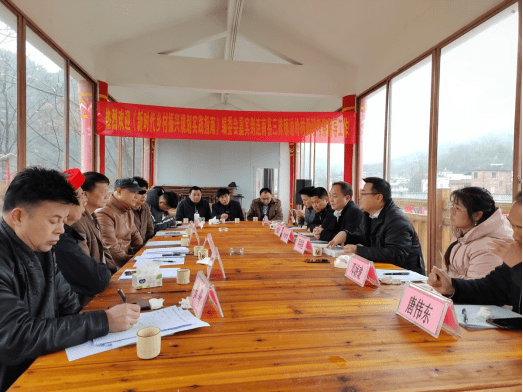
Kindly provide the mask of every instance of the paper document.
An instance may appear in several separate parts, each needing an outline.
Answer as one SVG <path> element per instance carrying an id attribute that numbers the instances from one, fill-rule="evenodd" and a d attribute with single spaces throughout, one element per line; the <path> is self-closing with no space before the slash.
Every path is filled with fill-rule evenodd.
<path id="1" fill-rule="evenodd" d="M 210 325 L 197 318 L 191 313 L 176 306 L 172 306 L 164 309 L 141 314 L 137 324 L 130 329 L 126 331 L 115 333 L 110 333 L 106 336 L 89 341 L 83 344 L 71 347 L 66 349 L 66 353 L 69 361 L 72 361 L 102 352 L 136 343 L 136 332 L 144 327 L 155 326 L 161 329 L 161 336 L 171 335 L 177 332 L 208 326 Z"/>
<path id="2" fill-rule="evenodd" d="M 378 279 L 385 278 L 383 277 L 389 276 L 394 279 L 398 279 L 402 282 L 426 282 L 428 279 L 428 277 L 420 274 L 413 271 L 407 270 L 397 270 L 377 269 L 377 275 Z"/>
<path id="3" fill-rule="evenodd" d="M 160 271 L 161 274 L 163 279 L 170 278 L 177 278 L 177 272 L 180 268 L 161 268 Z M 128 275 L 124 274 L 128 271 L 135 271 L 137 270 L 130 269 L 126 269 L 122 275 L 120 276 L 118 280 L 131 280 L 132 278 L 132 274 Z"/>
<path id="4" fill-rule="evenodd" d="M 150 258 L 146 258 L 136 257 L 134 266 L 135 268 L 140 267 L 147 264 L 152 261 L 157 261 L 161 263 L 159 267 L 164 266 L 183 265 L 186 258 L 182 257 L 164 257 Z"/>
<path id="5" fill-rule="evenodd" d="M 155 236 L 174 237 L 181 236 L 185 234 L 186 234 L 184 230 L 183 232 L 177 231 L 160 231 L 156 233 Z"/>
<path id="6" fill-rule="evenodd" d="M 190 252 L 189 248 L 185 247 L 178 247 L 175 246 L 171 247 L 167 247 L 157 248 L 145 249 L 144 252 L 138 257 L 145 257 L 145 258 L 149 255 L 159 255 L 157 254 L 166 255 L 181 254 L 185 254 Z"/>
<path id="7" fill-rule="evenodd" d="M 490 312 L 490 316 L 487 318 L 506 318 L 521 317 L 521 315 L 519 314 L 495 305 L 454 305 L 460 326 L 461 326 L 467 329 L 488 329 L 497 328 L 497 327 L 486 322 L 485 318 L 477 315 L 481 308 L 487 308 Z M 464 308 L 467 316 L 467 321 L 465 324 L 465 314 L 462 313 Z"/>
<path id="8" fill-rule="evenodd" d="M 181 241 L 148 241 L 145 245 L 146 249 L 148 247 L 161 247 L 174 246 L 181 245 Z"/>

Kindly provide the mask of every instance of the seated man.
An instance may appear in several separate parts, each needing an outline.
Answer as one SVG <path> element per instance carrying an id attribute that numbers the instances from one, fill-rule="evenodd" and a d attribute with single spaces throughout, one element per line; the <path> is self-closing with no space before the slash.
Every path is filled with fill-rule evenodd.
<path id="1" fill-rule="evenodd" d="M 148 182 L 144 179 L 140 177 L 132 177 L 138 184 L 142 189 L 142 190 L 138 192 L 138 201 L 135 207 L 133 207 L 134 217 L 135 226 L 136 226 L 144 243 L 154 236 L 155 233 L 150 208 L 146 203 L 147 195 Z"/>
<path id="2" fill-rule="evenodd" d="M 211 218 L 217 217 L 219 219 L 223 219 L 233 221 L 238 217 L 240 221 L 244 221 L 244 215 L 241 206 L 239 202 L 231 199 L 229 189 L 225 188 L 218 188 L 217 195 L 218 201 L 212 205 L 212 209 Z"/>
<path id="3" fill-rule="evenodd" d="M 108 187 L 110 183 L 109 179 L 105 175 L 95 172 L 85 172 L 83 175 L 85 180 L 81 187 L 84 192 L 87 202 L 85 206 L 85 210 L 80 219 L 70 226 L 79 233 L 85 240 L 78 243 L 84 252 L 99 263 L 105 263 L 112 273 L 117 272 L 117 267 L 110 253 L 108 248 L 103 242 L 102 235 L 98 221 L 95 215 L 95 210 L 105 207 L 109 199 Z"/>
<path id="4" fill-rule="evenodd" d="M 118 267 L 122 267 L 143 246 L 143 242 L 139 232 L 134 223 L 134 214 L 132 209 L 136 204 L 138 200 L 138 192 L 143 190 L 133 178 L 123 178 L 115 181 L 115 185 L 116 189 L 111 197 L 107 206 L 96 212 L 96 216 L 100 225 L 104 243 L 108 246 L 110 253 Z"/>
<path id="5" fill-rule="evenodd" d="M 342 230 L 346 230 L 350 233 L 356 231 L 359 227 L 364 214 L 360 209 L 351 199 L 353 194 L 351 185 L 344 181 L 340 181 L 333 184 L 329 195 L 330 203 L 333 213 L 327 215 L 324 222 L 318 230 L 319 234 L 315 234 L 315 238 L 325 241 L 329 241 L 333 239 L 335 235 Z"/>
<path id="6" fill-rule="evenodd" d="M 105 311 L 95 311 L 78 314 L 81 308 L 77 297 L 56 266 L 53 246 L 59 241 L 59 237 L 64 231 L 64 223 L 71 207 L 79 204 L 74 190 L 60 172 L 39 167 L 31 167 L 18 173 L 8 188 L 4 199 L 3 218 L 0 224 L 0 390 L 6 390 L 30 365 L 38 356 L 87 342 L 92 339 L 104 336 L 109 332 L 117 332 L 127 330 L 138 321 L 140 306 L 132 304 L 119 304 Z"/>
<path id="7" fill-rule="evenodd" d="M 78 243 L 86 241 L 71 225 L 80 219 L 85 210 L 86 199 L 81 186 L 84 182 L 84 178 L 81 172 L 77 169 L 70 169 L 65 172 L 68 181 L 75 189 L 79 204 L 70 208 L 64 227 L 65 232 L 60 235 L 60 239 L 55 247 L 56 261 L 60 271 L 77 295 L 83 308 L 94 296 L 102 291 L 108 286 L 111 277 L 111 273 L 106 264 L 98 262 L 84 252 Z"/>
<path id="8" fill-rule="evenodd" d="M 360 208 L 364 211 L 364 216 L 358 229 L 353 234 L 345 229 L 336 235 L 329 245 L 330 247 L 340 244 L 348 243 L 344 247 L 345 253 L 359 255 L 374 262 L 388 263 L 423 274 L 425 270 L 422 253 L 417 234 L 411 223 L 402 211 L 392 202 L 390 185 L 387 181 L 376 177 L 369 177 L 362 180 L 366 183 L 360 193 Z"/>
<path id="9" fill-rule="evenodd" d="M 268 188 L 262 188 L 260 191 L 260 198 L 256 199 L 252 201 L 249 211 L 247 215 L 247 220 L 251 222 L 253 217 L 257 217 L 261 221 L 265 215 L 271 221 L 283 221 L 283 213 L 281 207 L 281 201 L 277 199 L 274 199 L 271 190 Z"/>
<path id="10" fill-rule="evenodd" d="M 312 205 L 315 211 L 315 216 L 313 222 L 308 226 L 308 230 L 309 230 L 315 234 L 315 237 L 319 238 L 325 218 L 329 215 L 332 215 L 333 211 L 329 203 L 329 197 L 328 193 L 326 189 L 322 187 L 317 187 L 313 190 L 311 201 L 312 201 Z"/>
<path id="11" fill-rule="evenodd" d="M 163 188 L 159 187 L 147 191 L 147 198 L 146 202 L 150 209 L 150 215 L 152 220 L 154 233 L 155 235 L 158 231 L 177 226 L 176 225 L 176 209 L 178 205 L 178 198 L 174 192 L 165 192 Z"/>
<path id="12" fill-rule="evenodd" d="M 484 278 L 468 280 L 449 277 L 445 272 L 434 266 L 427 283 L 434 287 L 442 295 L 450 296 L 456 303 L 491 305 L 512 305 L 514 312 L 522 313 L 521 295 L 522 277 L 522 197 L 521 190 L 516 197 L 516 199 L 509 212 L 508 219 L 513 229 L 513 239 L 495 239 L 490 242 L 491 252 L 503 259 L 503 264 L 497 267 Z"/>
<path id="13" fill-rule="evenodd" d="M 189 221 L 194 221 L 194 214 L 197 213 L 201 218 L 205 218 L 208 221 L 211 217 L 211 212 L 209 204 L 206 198 L 202 198 L 201 188 L 194 186 L 189 190 L 189 196 L 180 202 L 177 209 L 176 216 L 176 221 L 183 221 L 184 218 L 188 218 Z"/>
<path id="14" fill-rule="evenodd" d="M 312 205 L 312 199 L 313 195 L 314 187 L 304 187 L 298 192 L 300 195 L 304 209 L 302 210 L 296 210 L 297 225 L 301 226 L 305 225 L 308 226 L 313 223 L 315 215 L 315 211 Z"/>

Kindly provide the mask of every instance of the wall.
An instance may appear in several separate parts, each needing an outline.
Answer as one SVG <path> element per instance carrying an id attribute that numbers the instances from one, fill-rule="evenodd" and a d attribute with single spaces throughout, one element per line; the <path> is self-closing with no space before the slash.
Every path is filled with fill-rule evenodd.
<path id="1" fill-rule="evenodd" d="M 289 193 L 289 156 L 287 143 L 237 142 L 156 139 L 155 184 L 176 185 L 226 186 L 231 182 L 236 182 L 240 192 L 244 197 L 242 204 L 243 208 L 248 209 L 253 198 L 259 197 L 254 194 L 255 168 L 278 168 L 280 197 L 284 207 L 284 216 L 288 217 Z M 280 169 L 280 160 L 282 160 L 282 166 Z"/>

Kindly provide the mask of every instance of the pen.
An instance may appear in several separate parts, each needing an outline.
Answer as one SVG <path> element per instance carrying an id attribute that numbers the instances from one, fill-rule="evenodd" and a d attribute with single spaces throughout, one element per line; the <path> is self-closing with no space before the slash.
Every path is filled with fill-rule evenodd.
<path id="1" fill-rule="evenodd" d="M 463 307 L 462 313 L 464 316 L 464 323 L 467 324 L 468 322 L 468 318 L 466 313 L 466 309 L 464 308 Z"/>
<path id="2" fill-rule="evenodd" d="M 117 290 L 117 291 L 120 296 L 124 302 L 125 303 L 127 302 L 127 298 L 124 293 L 119 287 Z"/>
<path id="3" fill-rule="evenodd" d="M 384 273 L 384 275 L 408 275 L 411 273 L 407 272 L 398 272 L 394 273 Z"/>

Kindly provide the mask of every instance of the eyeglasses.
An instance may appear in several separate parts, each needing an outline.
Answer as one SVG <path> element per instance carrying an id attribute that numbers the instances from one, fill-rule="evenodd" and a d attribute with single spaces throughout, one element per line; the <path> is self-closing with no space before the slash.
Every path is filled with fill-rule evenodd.
<path id="1" fill-rule="evenodd" d="M 141 190 L 137 192 L 139 193 L 137 194 L 142 195 L 146 194 L 146 192 L 148 191 L 144 190 Z"/>
<path id="2" fill-rule="evenodd" d="M 361 191 L 360 196 L 373 195 L 380 194 L 382 193 L 366 193 L 362 192 Z"/>
<path id="3" fill-rule="evenodd" d="M 453 203 L 449 203 L 448 207 L 449 211 L 452 215 L 454 215 L 458 212 L 462 212 L 466 210 L 464 210 L 456 207 L 457 206 Z"/>

